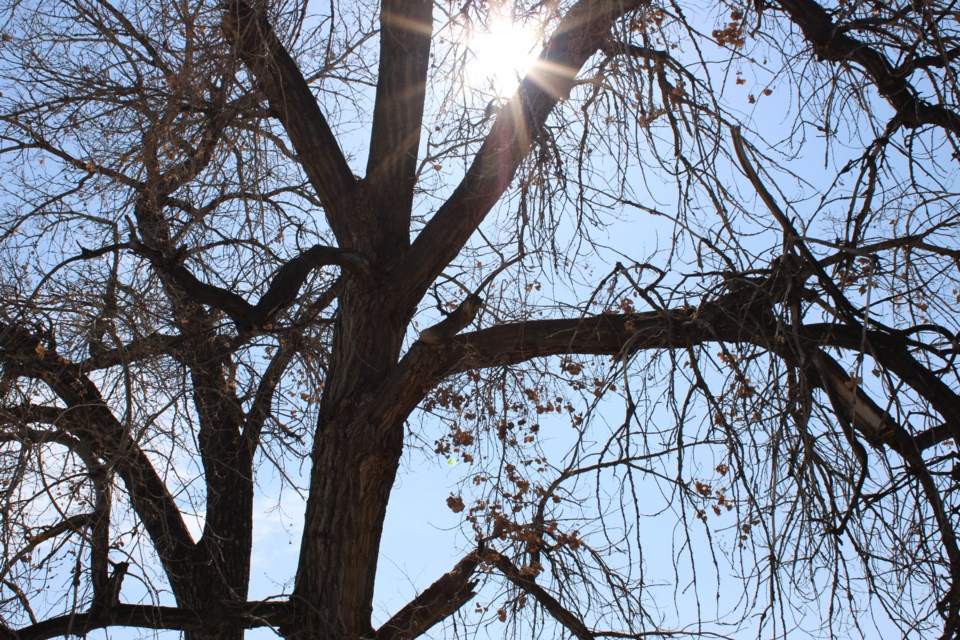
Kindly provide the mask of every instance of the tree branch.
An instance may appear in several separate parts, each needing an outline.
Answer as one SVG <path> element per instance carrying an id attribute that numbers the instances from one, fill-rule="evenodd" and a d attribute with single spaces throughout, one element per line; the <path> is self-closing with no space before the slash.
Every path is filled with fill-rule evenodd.
<path id="1" fill-rule="evenodd" d="M 567 354 L 626 356 L 638 350 L 654 348 L 665 349 L 680 348 L 710 340 L 735 342 L 756 340 L 757 334 L 736 316 L 713 313 L 707 322 L 706 313 L 710 311 L 709 302 L 700 314 L 693 308 L 628 314 L 604 314 L 574 319 L 530 321 L 507 324 L 454 336 L 451 341 L 450 353 L 445 361 L 450 368 L 449 374 L 477 368 L 514 364 L 533 358 Z"/>
<path id="2" fill-rule="evenodd" d="M 783 230 L 786 245 L 795 246 L 800 255 L 817 277 L 820 284 L 833 300 L 844 320 L 852 324 L 858 324 L 856 311 L 833 280 L 827 274 L 816 258 L 803 241 L 801 235 L 787 216 L 783 212 L 760 178 L 749 159 L 739 127 L 732 127 L 731 133 L 736 155 L 744 173 L 759 196 Z"/>
<path id="3" fill-rule="evenodd" d="M 673 349 L 709 341 L 748 342 L 758 340 L 758 328 L 744 321 L 744 307 L 732 306 L 728 309 L 716 303 L 706 303 L 698 310 L 693 308 L 629 314 L 604 314 L 582 318 L 517 322 L 456 335 L 436 345 L 430 345 L 422 341 L 415 343 L 385 381 L 377 395 L 385 410 L 383 425 L 403 425 L 406 417 L 423 398 L 425 393 L 445 377 L 458 373 L 495 366 L 508 366 L 536 358 L 565 354 L 606 355 L 622 358 L 642 349 Z M 727 295 L 732 299 L 742 300 L 742 291 Z"/>
<path id="4" fill-rule="evenodd" d="M 120 365 L 129 365 L 138 361 L 164 354 L 174 355 L 175 349 L 185 341 L 182 335 L 168 335 L 155 332 L 141 338 L 135 339 L 128 343 L 111 349 L 106 349 L 93 355 L 89 359 L 81 361 L 77 364 L 78 368 L 83 371 L 89 371 L 102 369 Z"/>
<path id="5" fill-rule="evenodd" d="M 281 265 L 272 279 L 267 291 L 261 298 L 253 309 L 253 320 L 256 326 L 262 326 L 268 323 L 295 300 L 301 287 L 313 269 L 326 265 L 338 265 L 365 279 L 373 278 L 373 270 L 363 256 L 355 251 L 316 245 Z"/>
<path id="6" fill-rule="evenodd" d="M 98 456 L 110 463 L 124 482 L 133 506 L 145 526 L 170 577 L 173 588 L 177 590 L 176 578 L 189 575 L 195 546 L 174 499 L 147 456 L 109 409 L 96 386 L 78 367 L 44 345 L 30 332 L 21 326 L 0 323 L 0 360 L 6 365 L 14 365 L 24 374 L 42 381 L 67 405 L 59 416 L 52 416 L 51 423 L 73 435 Z"/>
<path id="7" fill-rule="evenodd" d="M 83 513 L 68 517 L 53 525 L 44 528 L 38 533 L 29 535 L 24 546 L 15 553 L 8 551 L 9 557 L 0 571 L 0 581 L 5 580 L 10 569 L 27 556 L 40 545 L 64 533 L 82 533 L 83 529 L 91 526 L 95 520 L 95 514 L 89 513 Z"/>
<path id="8" fill-rule="evenodd" d="M 453 614 L 474 597 L 476 581 L 470 579 L 478 565 L 476 553 L 471 553 L 460 561 L 452 570 L 442 576 L 394 615 L 376 631 L 375 640 L 409 640 L 421 636 L 436 624 Z"/>
<path id="9" fill-rule="evenodd" d="M 280 41 L 263 11 L 254 9 L 243 0 L 226 0 L 224 4 L 222 24 L 226 38 L 233 43 L 244 63 L 256 79 L 258 87 L 269 101 L 272 110 L 283 125 L 300 158 L 302 166 L 322 203 L 331 227 L 341 245 L 349 246 L 349 214 L 338 206 L 357 184 L 334 135 L 322 113 L 316 99 L 294 60 Z"/>
<path id="10" fill-rule="evenodd" d="M 231 318 L 240 333 L 246 333 L 269 324 L 296 299 L 303 284 L 313 269 L 327 265 L 336 265 L 368 279 L 372 277 L 372 269 L 366 260 L 356 251 L 316 245 L 287 261 L 277 269 L 267 290 L 256 305 L 252 305 L 239 295 L 232 291 L 202 282 L 183 265 L 179 255 L 170 256 L 131 237 L 130 245 L 136 252 L 146 257 L 157 270 L 168 277 L 194 302 L 212 307 L 225 313 Z"/>
<path id="11" fill-rule="evenodd" d="M 456 335 L 434 345 L 421 341 L 413 345 L 383 388 L 384 397 L 390 397 L 396 412 L 412 411 L 427 390 L 448 375 L 495 366 L 508 366 L 536 358 L 570 354 L 605 355 L 623 358 L 639 350 L 680 348 L 712 342 L 747 343 L 769 349 L 792 362 L 797 356 L 776 345 L 777 328 L 769 312 L 769 300 L 762 301 L 763 280 L 754 285 L 735 289 L 699 307 L 629 314 L 604 314 L 573 319 L 518 322 Z M 797 328 L 799 336 L 809 348 L 836 347 L 860 352 L 866 344 L 875 358 L 923 397 L 942 415 L 948 425 L 937 430 L 950 429 L 954 436 L 960 432 L 960 398 L 939 377 L 918 362 L 894 336 L 856 326 L 815 324 Z M 847 417 L 872 444 L 888 444 L 902 454 L 929 446 L 934 434 L 926 434 L 922 443 L 890 419 L 886 412 L 852 386 L 846 373 L 834 360 L 835 368 L 823 363 L 820 369 L 805 372 L 830 394 L 835 410 Z"/>
<path id="12" fill-rule="evenodd" d="M 48 619 L 11 632 L 16 640 L 43 640 L 60 636 L 82 636 L 96 629 L 111 627 L 134 627 L 167 630 L 211 632 L 232 628 L 247 629 L 268 626 L 277 627 L 285 624 L 289 616 L 287 602 L 248 602 L 237 605 L 225 605 L 213 609 L 193 611 L 175 607 L 136 605 L 116 605 L 102 612 L 73 613 Z"/>
<path id="13" fill-rule="evenodd" d="M 409 229 L 422 124 L 432 31 L 432 0 L 385 0 L 381 5 L 380 61 L 367 168 L 366 182 L 378 206 L 362 208 L 359 213 L 363 214 L 352 220 L 352 224 L 370 234 L 384 242 L 384 250 L 406 247 L 409 242 Z"/>
<path id="14" fill-rule="evenodd" d="M 435 345 L 454 335 L 466 327 L 473 321 L 482 305 L 483 301 L 479 295 L 471 294 L 451 313 L 438 323 L 425 329 L 420 333 L 419 340 L 426 344 Z"/>
<path id="15" fill-rule="evenodd" d="M 509 580 L 524 592 L 530 595 L 540 603 L 548 613 L 580 640 L 594 640 L 595 636 L 578 616 L 565 607 L 548 592 L 536 582 L 532 575 L 528 575 L 519 569 L 505 556 L 497 552 L 487 551 L 484 556 L 484 560 L 496 566 L 503 574 Z"/>
<path id="16" fill-rule="evenodd" d="M 945 424 L 939 426 L 937 431 L 948 430 L 956 443 L 960 444 L 960 397 L 942 379 L 920 363 L 911 355 L 903 341 L 898 336 L 875 330 L 864 331 L 862 326 L 843 326 L 828 324 L 811 324 L 800 328 L 801 337 L 815 343 L 855 350 L 863 348 L 865 336 L 870 355 L 882 366 L 892 372 L 928 402 L 944 418 Z"/>
<path id="17" fill-rule="evenodd" d="M 883 54 L 866 43 L 847 35 L 832 19 L 826 9 L 813 0 L 778 0 L 777 4 L 785 11 L 799 28 L 816 53 L 823 59 L 846 63 L 855 63 L 864 70 L 880 94 L 895 110 L 900 123 L 912 128 L 924 125 L 936 125 L 955 135 L 960 135 L 960 114 L 943 106 L 928 103 L 919 97 L 915 88 L 909 83 L 905 74 L 900 74 Z"/>

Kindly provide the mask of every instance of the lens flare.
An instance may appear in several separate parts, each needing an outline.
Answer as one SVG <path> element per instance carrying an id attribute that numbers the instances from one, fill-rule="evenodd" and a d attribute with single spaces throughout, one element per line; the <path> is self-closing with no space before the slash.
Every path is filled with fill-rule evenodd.
<path id="1" fill-rule="evenodd" d="M 491 19 L 485 28 L 476 30 L 471 33 L 468 42 L 472 57 L 467 69 L 468 82 L 471 86 L 486 91 L 491 91 L 495 96 L 506 97 L 514 92 L 522 79 L 534 64 L 539 53 L 538 40 L 538 31 L 534 26 L 517 22 L 505 16 L 499 16 Z"/>

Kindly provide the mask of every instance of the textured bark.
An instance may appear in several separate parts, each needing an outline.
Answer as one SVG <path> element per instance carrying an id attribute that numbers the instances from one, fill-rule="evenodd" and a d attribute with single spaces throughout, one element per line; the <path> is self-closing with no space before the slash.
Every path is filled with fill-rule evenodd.
<path id="1" fill-rule="evenodd" d="M 381 533 L 387 505 L 402 450 L 405 416 L 387 417 L 382 396 L 376 391 L 398 358 L 401 341 L 412 310 L 398 308 L 390 290 L 364 290 L 355 285 L 346 287 L 341 299 L 341 313 L 336 329 L 330 374 L 321 405 L 321 414 L 313 448 L 310 487 L 293 601 L 296 612 L 290 638 L 360 638 L 372 635 L 370 618 Z"/>
<path id="2" fill-rule="evenodd" d="M 455 568 L 442 576 L 399 611 L 377 630 L 375 640 L 409 640 L 420 636 L 437 623 L 445 619 L 457 611 L 473 598 L 476 581 L 471 579 L 479 563 L 479 553 L 472 553 L 456 564 Z"/>
<path id="3" fill-rule="evenodd" d="M 423 118 L 424 103 L 431 44 L 433 0 L 385 0 L 382 5 L 379 70 L 371 133 L 371 148 L 368 156 L 366 182 L 376 206 L 360 208 L 351 220 L 355 234 L 364 236 L 366 248 L 378 253 L 381 248 L 397 251 L 409 245 L 410 223 Z"/>

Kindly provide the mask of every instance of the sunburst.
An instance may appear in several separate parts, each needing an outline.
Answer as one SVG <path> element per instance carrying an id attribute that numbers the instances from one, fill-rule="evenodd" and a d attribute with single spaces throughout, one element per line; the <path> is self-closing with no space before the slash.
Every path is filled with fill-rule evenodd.
<path id="1" fill-rule="evenodd" d="M 536 63 L 539 51 L 540 30 L 534 24 L 515 21 L 508 15 L 495 15 L 490 18 L 483 28 L 472 30 L 466 41 L 472 56 L 466 70 L 467 81 L 470 86 L 483 91 L 490 91 L 497 97 L 506 97 L 513 93 L 521 80 Z"/>

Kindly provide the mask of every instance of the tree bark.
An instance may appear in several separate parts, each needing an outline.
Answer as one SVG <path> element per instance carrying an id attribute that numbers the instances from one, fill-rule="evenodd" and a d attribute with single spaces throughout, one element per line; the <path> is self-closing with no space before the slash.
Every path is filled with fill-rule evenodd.
<path id="1" fill-rule="evenodd" d="M 294 623 L 286 632 L 290 638 L 335 639 L 372 637 L 370 620 L 380 540 L 387 504 L 402 452 L 405 416 L 395 416 L 376 390 L 396 364 L 411 309 L 397 307 L 395 293 L 387 287 L 367 291 L 351 281 L 342 295 L 339 319 L 335 329 L 331 373 L 321 401 L 321 413 L 312 452 L 313 463 L 298 570 L 293 597 Z"/>

